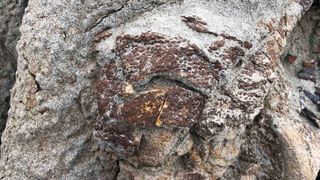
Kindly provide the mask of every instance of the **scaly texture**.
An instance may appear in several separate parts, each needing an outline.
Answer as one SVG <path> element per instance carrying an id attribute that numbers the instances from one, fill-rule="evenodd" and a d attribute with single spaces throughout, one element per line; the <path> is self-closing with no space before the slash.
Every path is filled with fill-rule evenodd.
<path id="1" fill-rule="evenodd" d="M 17 81 L 12 91 L 12 100 L 7 127 L 4 132 L 1 149 L 0 174 L 5 179 L 219 179 L 314 179 L 320 166 L 319 153 L 319 130 L 306 118 L 300 115 L 301 108 L 294 105 L 297 99 L 289 95 L 299 93 L 299 87 L 292 87 L 287 81 L 292 75 L 296 86 L 312 86 L 312 81 L 297 81 L 297 76 L 285 67 L 285 55 L 291 47 L 296 47 L 292 38 L 301 35 L 296 29 L 302 16 L 313 3 L 308 0 L 293 1 L 289 0 L 252 1 L 248 0 L 217 1 L 194 0 L 165 0 L 67 1 L 50 1 L 30 0 L 21 28 L 22 36 L 18 46 L 19 55 Z M 310 32 L 317 32 L 314 23 L 307 21 Z M 299 57 L 290 62 L 310 64 Z M 306 107 L 313 111 L 311 103 L 306 101 Z M 293 64 L 294 72 L 300 66 Z M 317 45 L 311 46 L 317 51 Z M 310 38 L 311 33 L 304 35 Z"/>

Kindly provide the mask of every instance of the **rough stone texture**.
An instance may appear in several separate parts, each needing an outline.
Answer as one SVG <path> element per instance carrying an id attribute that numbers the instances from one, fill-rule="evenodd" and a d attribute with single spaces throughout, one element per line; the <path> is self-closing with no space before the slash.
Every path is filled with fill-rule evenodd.
<path id="1" fill-rule="evenodd" d="M 306 90 L 313 94 L 319 78 L 317 67 L 311 63 L 318 61 L 320 42 L 317 37 L 320 19 L 317 5 L 310 9 L 312 1 L 273 0 L 267 1 L 240 0 L 226 1 L 185 0 L 101 1 L 86 0 L 76 1 L 50 1 L 30 0 L 23 19 L 21 40 L 17 47 L 19 56 L 18 60 L 17 79 L 11 94 L 12 99 L 8 122 L 2 138 L 0 168 L 0 178 L 5 179 L 315 179 L 320 168 L 320 135 L 317 125 L 317 105 L 302 94 Z M 315 75 L 311 78 L 298 79 L 300 70 L 305 70 L 306 76 Z"/>
<path id="2" fill-rule="evenodd" d="M 13 85 L 15 80 L 15 76 L 17 60 L 17 53 L 15 48 L 20 36 L 19 28 L 21 24 L 22 16 L 24 12 L 24 9 L 27 5 L 28 1 L 26 0 L 15 1 L 11 0 L 2 0 L 0 3 L 0 139 L 5 126 L 7 118 L 7 113 L 9 108 L 10 94 L 9 90 L 11 89 Z M 1 145 L 1 139 L 0 142 Z"/>

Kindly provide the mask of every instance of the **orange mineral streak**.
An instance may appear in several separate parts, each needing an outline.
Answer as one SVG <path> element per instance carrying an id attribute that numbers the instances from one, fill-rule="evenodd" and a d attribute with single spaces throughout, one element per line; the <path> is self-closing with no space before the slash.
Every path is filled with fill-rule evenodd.
<path id="1" fill-rule="evenodd" d="M 156 120 L 155 125 L 157 126 L 161 126 L 162 122 L 160 118 L 161 115 L 165 106 L 168 95 L 166 93 L 165 98 L 162 104 L 159 109 L 159 113 Z"/>

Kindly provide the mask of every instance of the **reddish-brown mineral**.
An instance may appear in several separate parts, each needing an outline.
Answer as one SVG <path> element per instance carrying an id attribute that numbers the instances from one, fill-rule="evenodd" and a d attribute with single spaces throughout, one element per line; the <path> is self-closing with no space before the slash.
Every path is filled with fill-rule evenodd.
<path id="1" fill-rule="evenodd" d="M 171 38 L 155 33 L 147 32 L 149 33 L 144 33 L 138 36 L 124 35 L 117 38 L 117 50 L 124 67 L 124 73 L 129 82 L 136 86 L 140 83 L 147 83 L 154 75 L 162 75 L 180 79 L 186 83 L 199 88 L 210 88 L 215 84 L 218 72 L 220 71 L 219 64 L 214 64 L 210 62 L 206 54 L 195 45 L 184 39 L 177 37 Z"/>
<path id="2" fill-rule="evenodd" d="M 133 154 L 138 148 L 142 137 L 145 136 L 139 130 L 147 128 L 166 129 L 171 132 L 167 135 L 170 140 L 168 143 L 173 143 L 179 140 L 174 137 L 177 132 L 172 129 L 178 129 L 187 130 L 200 122 L 202 110 L 206 101 L 206 97 L 200 90 L 212 87 L 216 81 L 218 71 L 220 70 L 220 65 L 210 62 L 206 55 L 195 45 L 179 37 L 170 38 L 159 34 L 148 32 L 138 36 L 122 35 L 117 38 L 116 50 L 117 58 L 109 62 L 100 72 L 100 78 L 96 83 L 96 91 L 98 95 L 98 102 L 99 114 L 96 126 L 97 133 L 119 157 L 127 157 Z M 157 146 L 154 139 L 153 144 L 147 145 L 147 150 Z M 158 154 L 165 154 L 171 151 L 170 149 L 164 149 Z M 136 130 L 140 132 L 137 135 Z M 173 146 L 168 144 L 168 147 Z"/>

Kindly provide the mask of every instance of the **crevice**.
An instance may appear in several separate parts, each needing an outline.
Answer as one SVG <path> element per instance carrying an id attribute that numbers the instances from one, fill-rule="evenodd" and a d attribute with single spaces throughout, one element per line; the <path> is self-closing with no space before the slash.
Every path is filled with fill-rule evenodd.
<path id="1" fill-rule="evenodd" d="M 261 110 L 260 111 L 253 119 L 253 123 L 257 123 L 258 125 L 259 121 L 263 118 L 262 111 L 263 113 L 263 109 Z"/>
<path id="2" fill-rule="evenodd" d="M 36 89 L 38 89 L 34 92 L 36 93 L 42 90 L 42 89 L 36 79 L 36 75 L 32 73 L 31 72 L 28 68 L 28 72 L 32 77 L 36 85 Z"/>
<path id="3" fill-rule="evenodd" d="M 183 88 L 196 93 L 200 94 L 206 98 L 207 100 L 208 96 L 205 93 L 200 90 L 195 88 L 190 85 L 189 85 L 183 81 L 179 79 L 177 79 L 173 77 L 165 75 L 155 75 L 151 77 L 149 81 L 148 81 L 142 85 L 136 88 L 137 92 L 143 91 L 143 90 L 147 89 L 148 86 L 156 84 L 167 85 L 175 85 Z"/>
<path id="4" fill-rule="evenodd" d="M 120 160 L 117 160 L 116 163 L 116 168 L 115 166 L 116 169 L 115 174 L 113 178 L 113 180 L 117 180 L 120 173 Z"/>
<path id="5" fill-rule="evenodd" d="M 38 89 L 33 93 L 36 93 L 42 90 L 42 88 L 41 88 L 39 83 L 38 83 L 36 79 L 36 75 L 30 71 L 29 66 L 29 60 L 23 55 L 22 54 L 23 59 L 28 63 L 27 68 L 28 73 L 32 76 L 32 78 L 34 81 L 36 85 L 36 89 Z"/>
<path id="6" fill-rule="evenodd" d="M 87 28 L 86 29 L 85 31 L 87 32 L 90 31 L 96 27 L 103 22 L 103 20 L 109 16 L 111 14 L 116 13 L 120 11 L 124 8 L 124 5 L 121 5 L 121 7 L 116 9 L 111 9 L 106 12 L 107 13 L 103 15 L 95 20 L 96 21 Z"/>
<path id="7" fill-rule="evenodd" d="M 81 102 L 81 91 L 80 93 L 75 99 L 75 101 L 83 118 L 86 117 L 84 115 L 83 108 Z"/>
<path id="8" fill-rule="evenodd" d="M 304 37 L 305 38 L 306 38 L 305 31 L 303 27 L 302 26 L 300 21 L 298 21 L 297 24 L 297 26 L 299 26 Z"/>
<path id="9" fill-rule="evenodd" d="M 303 108 L 300 113 L 301 115 L 307 119 L 310 124 L 319 129 L 320 129 L 320 122 L 319 122 L 320 120 L 315 113 L 310 110 L 307 108 Z"/>

